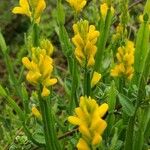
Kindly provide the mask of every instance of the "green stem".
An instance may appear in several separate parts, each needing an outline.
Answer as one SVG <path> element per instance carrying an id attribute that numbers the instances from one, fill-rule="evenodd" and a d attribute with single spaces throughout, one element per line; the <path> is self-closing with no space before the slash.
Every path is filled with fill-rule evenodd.
<path id="1" fill-rule="evenodd" d="M 125 142 L 124 150 L 132 150 L 133 141 L 134 127 L 135 119 L 135 115 L 132 117 L 130 117 L 129 122 L 127 128 Z"/>
<path id="2" fill-rule="evenodd" d="M 137 131 L 135 135 L 135 137 L 133 141 L 133 150 L 142 150 L 143 148 L 144 143 L 145 139 L 145 135 L 144 135 L 146 131 L 147 126 L 150 119 L 150 107 L 149 105 L 144 108 L 138 108 L 141 109 L 141 116 L 139 122 L 139 126 Z"/>
<path id="3" fill-rule="evenodd" d="M 124 94 L 122 93 L 124 93 L 124 89 L 122 89 L 126 87 L 125 84 L 125 79 L 126 81 L 125 77 L 119 77 L 119 89 L 118 89 L 120 93 Z"/>
<path id="4" fill-rule="evenodd" d="M 54 122 L 52 114 L 50 99 L 46 98 L 44 100 L 41 96 L 41 88 L 39 88 L 38 92 L 40 107 L 42 115 L 42 116 L 44 127 L 45 140 L 46 144 L 46 150 L 56 150 L 60 149 L 59 143 L 58 143 L 55 130 L 54 127 Z"/>
<path id="5" fill-rule="evenodd" d="M 39 29 L 38 24 L 34 23 L 36 24 L 33 24 L 32 30 L 33 28 L 32 35 L 32 42 L 34 47 L 38 47 L 39 45 Z"/>
<path id="6" fill-rule="evenodd" d="M 85 67 L 84 72 L 84 96 L 85 94 L 88 98 L 91 94 L 91 90 L 90 79 L 90 71 L 86 68 L 88 67 Z"/>
<path id="7" fill-rule="evenodd" d="M 31 133 L 27 127 L 26 126 L 24 122 L 23 121 L 23 125 L 22 123 L 24 131 L 28 138 L 30 140 L 35 144 L 41 147 L 45 147 L 45 144 L 41 143 L 40 143 L 34 139 Z"/>
<path id="8" fill-rule="evenodd" d="M 101 71 L 102 63 L 103 54 L 105 49 L 106 44 L 108 36 L 111 23 L 112 15 L 111 9 L 109 7 L 105 22 L 105 23 L 104 27 L 103 25 L 99 26 L 104 28 L 101 30 L 100 28 L 101 36 L 99 38 L 98 45 L 98 49 L 95 61 L 95 65 L 94 67 L 95 71 L 99 72 Z"/>
<path id="9" fill-rule="evenodd" d="M 78 80 L 77 69 L 77 63 L 74 57 L 72 72 L 72 81 L 71 96 L 70 105 L 69 109 L 69 113 L 72 113 L 72 110 L 74 106 L 74 103 L 77 107 L 79 105 L 78 102 L 76 93 L 78 84 Z"/>

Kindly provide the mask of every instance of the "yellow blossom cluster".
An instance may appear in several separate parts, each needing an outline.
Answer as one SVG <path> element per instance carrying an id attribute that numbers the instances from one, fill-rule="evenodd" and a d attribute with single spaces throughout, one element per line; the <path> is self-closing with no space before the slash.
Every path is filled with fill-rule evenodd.
<path id="1" fill-rule="evenodd" d="M 79 107 L 75 108 L 75 115 L 73 116 L 69 116 L 68 119 L 69 122 L 74 125 L 78 125 L 79 127 L 79 132 L 80 132 L 82 136 L 77 144 L 77 146 L 78 150 L 88 150 L 92 149 L 89 147 L 95 147 L 101 142 L 102 138 L 101 136 L 107 125 L 107 123 L 101 118 L 104 116 L 108 109 L 108 105 L 105 103 L 99 106 L 95 100 L 89 97 L 90 98 L 85 97 L 81 96 L 83 97 L 80 97 L 80 103 Z"/>
<path id="2" fill-rule="evenodd" d="M 12 11 L 14 14 L 20 14 L 28 16 L 31 20 L 32 21 L 36 23 L 39 23 L 41 15 L 46 6 L 45 0 L 20 0 L 19 3 L 20 6 L 15 7 Z"/>
<path id="3" fill-rule="evenodd" d="M 107 14 L 108 10 L 108 6 L 107 3 L 104 3 L 100 5 L 100 11 L 102 18 L 105 18 Z M 114 14 L 114 9 L 111 5 L 111 9 L 110 7 L 111 10 L 111 13 Z"/>
<path id="4" fill-rule="evenodd" d="M 94 65 L 95 64 L 95 60 L 94 59 L 97 49 L 96 45 L 97 39 L 100 33 L 96 30 L 94 25 L 89 25 L 89 22 L 86 20 L 82 20 L 73 25 L 74 34 L 75 34 L 72 40 L 76 48 L 75 51 L 75 55 L 77 59 L 81 65 L 81 66 L 85 66 L 89 67 Z"/>
<path id="5" fill-rule="evenodd" d="M 50 94 L 50 90 L 48 88 L 49 86 L 54 85 L 57 81 L 57 79 L 55 78 L 51 78 L 51 77 L 53 70 L 53 61 L 50 55 L 52 53 L 53 49 L 53 47 L 50 47 L 46 46 L 45 44 L 45 48 L 47 47 L 47 49 L 44 49 L 41 47 L 33 47 L 31 51 L 32 51 L 32 57 L 31 62 L 28 57 L 24 57 L 22 60 L 23 63 L 25 67 L 29 70 L 27 74 L 26 78 L 32 85 L 36 85 L 41 84 L 43 87 L 42 94 L 40 94 L 44 97 L 49 95 Z M 49 44 L 52 46 L 50 42 L 46 43 Z"/>
<path id="6" fill-rule="evenodd" d="M 74 8 L 77 13 L 81 11 L 82 11 L 83 7 L 86 5 L 87 1 L 88 0 L 66 0 L 70 5 L 70 6 Z"/>
<path id="7" fill-rule="evenodd" d="M 116 33 L 112 36 L 112 40 L 115 41 L 119 40 L 121 37 L 123 33 L 123 27 L 120 23 L 116 28 Z"/>
<path id="8" fill-rule="evenodd" d="M 114 69 L 111 70 L 111 76 L 115 77 L 123 75 L 123 76 L 127 77 L 127 79 L 131 80 L 134 72 L 133 63 L 134 65 L 134 50 L 135 52 L 134 43 L 131 41 L 127 40 L 125 46 L 120 47 L 119 46 L 118 51 L 116 55 L 117 59 L 118 62 L 114 68 Z"/>

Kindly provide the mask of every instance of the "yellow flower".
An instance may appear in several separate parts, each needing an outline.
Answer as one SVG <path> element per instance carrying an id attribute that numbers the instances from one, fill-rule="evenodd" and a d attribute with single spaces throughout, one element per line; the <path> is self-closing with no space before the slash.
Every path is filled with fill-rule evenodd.
<path id="1" fill-rule="evenodd" d="M 42 119 L 41 113 L 39 111 L 34 105 L 32 108 L 32 113 L 36 118 L 41 119 Z"/>
<path id="2" fill-rule="evenodd" d="M 108 10 L 108 6 L 107 3 L 104 3 L 100 5 L 100 11 L 103 18 L 105 18 L 107 14 Z M 114 9 L 111 5 L 111 13 L 114 14 Z"/>
<path id="3" fill-rule="evenodd" d="M 75 55 L 77 59 L 82 66 L 86 66 L 89 67 L 94 65 L 95 64 L 95 60 L 94 59 L 97 49 L 97 47 L 95 45 L 97 41 L 98 35 L 99 37 L 99 32 L 96 30 L 94 25 L 89 25 L 89 22 L 85 20 L 82 20 L 73 25 L 74 34 L 75 34 L 72 40 L 76 48 L 75 49 Z"/>
<path id="4" fill-rule="evenodd" d="M 40 19 L 40 17 L 42 13 L 46 6 L 45 1 L 46 0 L 20 0 L 19 3 L 20 6 L 15 7 L 12 11 L 14 14 L 20 14 L 28 16 L 31 20 L 32 21 L 36 23 L 39 23 Z"/>
<path id="5" fill-rule="evenodd" d="M 27 74 L 26 79 L 32 84 L 36 86 L 39 83 L 43 85 L 42 96 L 44 97 L 49 95 L 50 93 L 48 87 L 53 85 L 57 83 L 57 79 L 55 78 L 51 78 L 51 76 L 53 69 L 53 64 L 52 66 L 53 61 L 51 57 L 46 54 L 46 50 L 38 48 L 33 48 L 32 51 L 32 59 L 31 61 L 26 57 L 23 58 L 22 61 L 25 67 L 29 70 Z"/>
<path id="6" fill-rule="evenodd" d="M 46 50 L 46 54 L 50 56 L 51 56 L 54 50 L 54 48 L 52 44 L 49 40 L 45 39 L 41 41 L 40 44 L 41 49 L 45 49 Z"/>
<path id="7" fill-rule="evenodd" d="M 105 129 L 107 125 L 107 123 L 101 118 L 104 116 L 108 109 L 108 105 L 105 103 L 100 106 L 99 106 L 95 100 L 90 98 L 84 97 L 80 97 L 80 103 L 79 107 L 75 108 L 75 114 L 74 116 L 70 116 L 69 115 L 68 120 L 71 124 L 78 125 L 79 127 L 79 131 L 82 135 L 82 139 L 81 137 L 76 147 L 80 150 L 84 150 L 84 148 L 88 150 L 90 150 L 91 145 L 92 146 L 96 146 L 101 142 L 102 138 L 101 136 Z"/>
<path id="8" fill-rule="evenodd" d="M 116 27 L 116 32 L 112 37 L 113 41 L 116 41 L 120 39 L 124 31 L 123 30 L 123 26 L 121 24 L 117 24 L 119 25 Z M 125 32 L 126 32 L 126 31 L 125 30 Z"/>
<path id="9" fill-rule="evenodd" d="M 70 5 L 70 6 L 74 8 L 76 12 L 78 12 L 82 11 L 83 7 L 86 5 L 87 1 L 88 0 L 66 0 Z"/>
<path id="10" fill-rule="evenodd" d="M 101 78 L 101 74 L 97 73 L 99 72 L 94 72 L 93 75 L 91 82 L 91 87 L 93 87 L 99 82 Z"/>
<path id="11" fill-rule="evenodd" d="M 127 40 L 125 46 L 120 47 L 119 46 L 118 51 L 116 55 L 118 63 L 111 71 L 111 76 L 116 77 L 123 75 L 129 79 L 130 81 L 132 77 L 134 72 L 133 63 L 134 65 L 134 52 L 135 48 L 134 47 L 134 43 L 131 41 Z"/>
<path id="12" fill-rule="evenodd" d="M 26 16 L 31 17 L 31 13 L 30 8 L 28 1 L 29 0 L 20 0 L 19 2 L 20 6 L 14 8 L 12 11 L 14 14 L 19 14 L 28 15 Z"/>
<path id="13" fill-rule="evenodd" d="M 29 1 L 31 4 L 32 14 L 34 15 L 32 15 L 34 20 L 35 20 L 36 23 L 39 23 L 41 15 L 46 6 L 45 0 L 29 0 Z"/>

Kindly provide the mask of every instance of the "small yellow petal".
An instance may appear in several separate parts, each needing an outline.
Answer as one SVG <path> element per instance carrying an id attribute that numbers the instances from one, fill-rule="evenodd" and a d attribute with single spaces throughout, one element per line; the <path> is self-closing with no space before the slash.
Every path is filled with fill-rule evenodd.
<path id="1" fill-rule="evenodd" d="M 95 60 L 94 57 L 91 56 L 88 61 L 87 67 L 93 66 L 95 64 Z"/>
<path id="2" fill-rule="evenodd" d="M 36 117 L 40 119 L 42 118 L 41 114 L 38 109 L 34 106 L 32 108 L 32 114 Z"/>
<path id="3" fill-rule="evenodd" d="M 100 119 L 100 123 L 99 126 L 97 126 L 96 130 L 98 134 L 100 134 L 101 135 L 104 131 L 106 129 L 107 125 L 106 121 L 105 121 L 102 119 Z"/>
<path id="4" fill-rule="evenodd" d="M 100 5 L 100 9 L 102 17 L 105 17 L 107 15 L 108 7 L 107 3 L 104 3 Z"/>
<path id="5" fill-rule="evenodd" d="M 50 92 L 44 85 L 41 95 L 42 97 L 46 97 L 49 96 Z"/>
<path id="6" fill-rule="evenodd" d="M 46 6 L 45 0 L 39 0 L 36 8 L 35 9 L 34 18 L 35 20 L 39 19 L 39 18 L 41 15 Z M 39 23 L 39 20 L 38 21 Z"/>
<path id="7" fill-rule="evenodd" d="M 92 143 L 92 145 L 96 145 L 100 143 L 102 141 L 102 137 L 100 136 L 101 135 L 96 133 L 93 138 Z"/>
<path id="8" fill-rule="evenodd" d="M 42 75 L 38 72 L 29 71 L 26 77 L 26 78 L 30 83 L 34 85 L 35 84 L 37 84 L 39 79 L 41 76 Z"/>
<path id="9" fill-rule="evenodd" d="M 75 108 L 75 112 L 78 117 L 80 118 L 84 118 L 85 115 L 83 111 L 80 107 L 76 107 L 78 108 Z"/>
<path id="10" fill-rule="evenodd" d="M 99 82 L 101 78 L 101 74 L 97 73 L 99 72 L 94 72 L 91 82 L 91 87 L 93 87 Z"/>
<path id="11" fill-rule="evenodd" d="M 117 64 L 114 69 L 111 70 L 111 76 L 115 77 L 119 76 L 120 70 L 119 71 L 119 66 Z"/>
<path id="12" fill-rule="evenodd" d="M 49 79 L 51 78 L 46 78 L 42 83 L 43 85 L 47 87 L 53 85 L 57 83 L 57 79 L 55 78 L 53 78 Z"/>
<path id="13" fill-rule="evenodd" d="M 76 12 L 78 12 L 82 11 L 83 7 L 86 5 L 87 1 L 85 0 L 66 0 L 70 5 L 70 6 L 74 8 Z"/>
<path id="14" fill-rule="evenodd" d="M 49 56 L 51 56 L 54 50 L 54 48 L 52 44 L 49 40 L 45 39 L 40 42 L 40 46 L 41 48 L 46 50 L 46 54 Z"/>
<path id="15" fill-rule="evenodd" d="M 90 150 L 90 147 L 89 146 L 83 138 L 80 138 L 78 144 L 77 142 L 77 146 L 78 150 Z"/>
<path id="16" fill-rule="evenodd" d="M 28 69 L 30 70 L 31 68 L 31 63 L 29 59 L 27 58 L 29 57 L 23 57 L 22 60 L 23 65 Z"/>
<path id="17" fill-rule="evenodd" d="M 26 16 L 31 17 L 31 13 L 29 8 L 29 4 L 27 0 L 20 0 L 20 6 L 14 8 L 12 11 L 14 14 L 19 14 L 28 15 Z"/>
<path id="18" fill-rule="evenodd" d="M 104 103 L 98 108 L 99 110 L 99 116 L 102 117 L 105 115 L 108 110 L 108 104 Z"/>
<path id="19" fill-rule="evenodd" d="M 79 130 L 82 134 L 84 136 L 87 138 L 90 138 L 91 136 L 89 129 L 84 125 L 80 125 Z"/>
<path id="20" fill-rule="evenodd" d="M 71 124 L 77 125 L 80 125 L 81 122 L 79 118 L 74 116 L 70 116 L 69 115 L 68 120 Z"/>

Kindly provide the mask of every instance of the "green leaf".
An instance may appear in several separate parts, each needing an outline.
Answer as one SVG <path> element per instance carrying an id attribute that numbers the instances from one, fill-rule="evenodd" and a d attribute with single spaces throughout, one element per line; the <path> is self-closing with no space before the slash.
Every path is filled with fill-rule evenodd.
<path id="1" fill-rule="evenodd" d="M 42 144 L 45 144 L 45 138 L 43 134 L 44 133 L 38 132 L 36 132 L 33 136 L 34 139 L 38 142 Z"/>
<path id="2" fill-rule="evenodd" d="M 135 72 L 133 80 L 136 85 L 139 86 L 142 74 L 143 71 L 146 63 L 146 59 L 149 52 L 149 42 L 150 32 L 149 27 L 150 11 L 150 0 L 147 0 L 147 2 L 144 9 L 144 21 L 141 25 L 137 35 L 136 44 L 135 57 L 135 61 L 134 66 Z"/>
<path id="3" fill-rule="evenodd" d="M 64 25 L 65 21 L 65 12 L 63 6 L 60 1 L 58 2 L 57 3 L 57 20 L 60 25 Z"/>
<path id="4" fill-rule="evenodd" d="M 109 112 L 111 112 L 115 110 L 116 101 L 117 91 L 115 86 L 115 82 L 113 81 L 112 81 L 110 89 L 108 95 L 108 102 L 107 100 L 109 107 Z"/>
<path id="5" fill-rule="evenodd" d="M 7 96 L 7 94 L 3 87 L 0 85 L 0 96 L 5 97 Z"/>
<path id="6" fill-rule="evenodd" d="M 134 108 L 133 104 L 129 98 L 121 94 L 118 94 L 120 104 L 122 105 L 123 112 L 127 114 L 129 116 L 133 116 L 135 111 L 135 106 Z"/>
<path id="7" fill-rule="evenodd" d="M 29 100 L 28 93 L 26 89 L 24 82 L 21 87 L 22 94 L 22 98 L 24 107 L 26 113 L 27 113 L 31 112 L 29 110 Z"/>
<path id="8" fill-rule="evenodd" d="M 7 53 L 7 48 L 6 43 L 3 36 L 1 32 L 1 29 L 0 31 L 0 47 L 3 53 L 3 54 Z"/>

